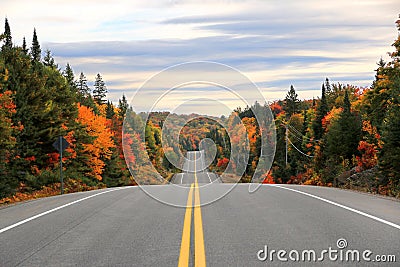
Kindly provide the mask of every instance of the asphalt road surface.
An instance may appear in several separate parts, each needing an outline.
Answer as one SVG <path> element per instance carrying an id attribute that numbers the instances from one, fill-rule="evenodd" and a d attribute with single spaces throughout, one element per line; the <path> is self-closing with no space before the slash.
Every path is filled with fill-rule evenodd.
<path id="1" fill-rule="evenodd" d="M 195 173 L 197 177 L 198 183 L 199 184 L 218 183 L 222 182 L 217 175 L 208 171 L 204 163 L 205 162 L 203 153 L 196 151 L 192 151 L 187 153 L 187 159 L 184 164 L 183 167 L 184 172 L 176 175 L 171 179 L 171 183 L 185 185 L 189 185 L 195 182 Z"/>
<path id="2" fill-rule="evenodd" d="M 201 154 L 192 152 L 188 156 L 188 169 L 183 175 L 174 177 L 173 182 L 186 185 L 186 191 L 175 190 L 176 185 L 146 186 L 149 191 L 161 191 L 165 194 L 188 204 L 186 208 L 173 207 L 155 200 L 138 187 L 124 187 L 50 197 L 0 208 L 0 266 L 178 266 L 273 266 L 400 266 L 400 202 L 388 199 L 355 192 L 323 187 L 280 185 L 263 185 L 254 193 L 248 194 L 248 184 L 239 184 L 228 194 L 219 200 L 202 207 L 196 205 L 200 199 L 225 190 L 230 185 L 219 183 L 219 178 L 211 174 L 201 165 Z M 346 256 L 350 259 L 359 252 L 360 261 L 346 262 Z M 378 259 L 392 260 L 395 255 L 397 262 L 377 263 Z M 204 183 L 214 190 L 202 190 Z M 311 250 L 315 252 L 316 261 L 314 262 Z M 301 261 L 303 254 L 306 261 Z"/>

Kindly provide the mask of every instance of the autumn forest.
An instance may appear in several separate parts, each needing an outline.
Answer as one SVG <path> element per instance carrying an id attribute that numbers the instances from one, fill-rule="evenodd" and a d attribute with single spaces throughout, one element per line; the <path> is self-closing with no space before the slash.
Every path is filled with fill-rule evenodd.
<path id="1" fill-rule="evenodd" d="M 227 130 L 234 129 L 238 123 L 244 124 L 249 142 L 249 156 L 241 182 L 249 182 L 255 171 L 261 153 L 260 132 L 253 110 L 271 109 L 276 129 L 276 150 L 271 170 L 264 174 L 264 183 L 289 183 L 340 187 L 391 196 L 400 197 L 400 36 L 393 42 L 388 63 L 378 57 L 374 80 L 369 88 L 362 88 L 356 85 L 333 83 L 327 77 L 321 77 L 320 97 L 313 99 L 301 100 L 297 94 L 295 80 L 289 87 L 285 99 L 268 103 L 255 103 L 251 106 L 236 108 L 230 116 L 212 119 L 202 119 L 192 115 L 172 114 L 165 112 L 152 112 L 146 122 L 146 114 L 135 113 L 123 94 L 117 104 L 106 99 L 107 85 L 100 73 L 93 77 L 87 77 L 83 72 L 75 74 L 72 65 L 58 66 L 50 50 L 42 51 L 35 29 L 29 48 L 24 37 L 22 46 L 16 46 L 13 42 L 11 27 L 6 18 L 4 32 L 0 37 L 2 44 L 0 55 L 0 204 L 58 194 L 60 190 L 59 163 L 59 154 L 51 144 L 61 135 L 70 143 L 63 156 L 65 192 L 74 192 L 114 186 L 136 185 L 135 177 L 141 169 L 136 169 L 146 151 L 152 164 L 167 181 L 180 171 L 168 161 L 166 154 L 181 151 L 199 150 L 201 139 L 210 138 L 216 145 L 216 155 L 209 169 L 218 174 L 223 173 L 231 160 L 235 166 L 243 163 L 231 156 L 231 143 L 236 141 L 228 137 Z M 183 127 L 180 133 L 179 143 L 175 143 L 164 133 L 166 149 L 162 146 L 162 129 L 165 118 L 170 115 L 176 124 Z M 124 136 L 122 130 L 125 116 L 130 133 Z M 124 153 L 123 144 L 132 148 L 132 153 Z M 224 129 L 218 121 L 223 121 L 229 129 Z M 400 19 L 396 25 L 400 33 Z M 149 177 L 149 185 L 156 178 Z M 145 127 L 145 133 L 139 131 Z"/>

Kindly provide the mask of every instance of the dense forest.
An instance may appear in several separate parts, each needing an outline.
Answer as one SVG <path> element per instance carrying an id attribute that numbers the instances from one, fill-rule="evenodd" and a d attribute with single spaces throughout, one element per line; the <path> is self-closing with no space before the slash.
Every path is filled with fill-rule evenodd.
<path id="1" fill-rule="evenodd" d="M 29 49 L 24 38 L 21 46 L 14 45 L 9 24 L 6 18 L 0 55 L 0 200 L 4 203 L 59 193 L 59 155 L 52 145 L 58 136 L 64 136 L 71 145 L 65 151 L 63 161 L 66 191 L 71 192 L 123 185 L 135 185 L 135 175 L 147 176 L 146 169 L 136 168 L 147 156 L 160 174 L 168 180 L 178 171 L 165 157 L 169 152 L 171 157 L 179 151 L 199 150 L 201 139 L 210 138 L 216 143 L 216 155 L 209 170 L 222 174 L 231 161 L 233 167 L 245 163 L 245 172 L 239 181 L 249 182 L 254 173 L 260 157 L 260 128 L 253 113 L 255 109 L 270 109 L 273 113 L 276 129 L 276 152 L 271 171 L 264 174 L 264 183 L 291 183 L 345 187 L 400 197 L 400 36 L 394 41 L 389 63 L 379 60 L 374 80 L 369 88 L 361 88 L 350 84 L 333 83 L 327 78 L 322 78 L 321 95 L 318 99 L 300 100 L 293 85 L 289 89 L 285 99 L 265 104 L 255 103 L 250 107 L 236 109 L 230 116 L 212 119 L 202 119 L 195 115 L 181 115 L 158 112 L 150 113 L 147 122 L 145 114 L 135 114 L 123 95 L 116 105 L 106 100 L 107 86 L 100 73 L 95 76 L 92 89 L 88 84 L 88 80 L 84 73 L 76 75 L 69 64 L 62 68 L 57 65 L 50 51 L 45 51 L 43 58 L 40 44 L 35 29 Z M 248 140 L 249 156 L 247 162 L 232 156 L 231 143 L 241 141 L 226 135 L 240 123 L 244 125 Z M 174 142 L 162 130 L 165 119 L 171 116 L 177 127 L 181 127 L 179 142 Z M 148 184 L 156 183 L 158 178 L 148 175 Z M 126 114 L 125 126 L 128 131 L 122 131 L 124 120 Z M 396 24 L 400 32 L 400 19 Z M 222 121 L 229 129 L 222 127 Z M 140 131 L 145 126 L 145 133 Z"/>

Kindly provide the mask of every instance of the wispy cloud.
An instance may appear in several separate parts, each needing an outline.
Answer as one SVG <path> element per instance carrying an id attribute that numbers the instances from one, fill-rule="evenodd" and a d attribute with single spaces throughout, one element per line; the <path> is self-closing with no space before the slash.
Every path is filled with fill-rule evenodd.
<path id="1" fill-rule="evenodd" d="M 90 79 L 98 72 L 102 73 L 108 85 L 110 98 L 115 101 L 124 93 L 129 96 L 148 78 L 164 68 L 187 61 L 208 60 L 230 65 L 240 70 L 259 85 L 269 99 L 283 98 L 292 83 L 302 98 L 318 97 L 321 83 L 328 76 L 335 82 L 352 83 L 356 85 L 367 86 L 372 82 L 376 61 L 385 56 L 397 34 L 394 24 L 400 9 L 400 4 L 397 0 L 371 1 L 367 0 L 361 1 L 266 1 L 257 0 L 237 1 L 230 0 L 208 1 L 182 1 L 178 0 L 152 1 L 122 1 L 117 4 L 109 1 L 63 1 L 55 5 L 54 1 L 44 0 L 29 2 L 18 0 L 3 0 L 0 16 L 9 17 L 15 42 L 20 43 L 23 36 L 29 36 L 36 26 L 43 47 L 51 49 L 60 65 L 71 64 L 77 74 L 83 70 Z"/>

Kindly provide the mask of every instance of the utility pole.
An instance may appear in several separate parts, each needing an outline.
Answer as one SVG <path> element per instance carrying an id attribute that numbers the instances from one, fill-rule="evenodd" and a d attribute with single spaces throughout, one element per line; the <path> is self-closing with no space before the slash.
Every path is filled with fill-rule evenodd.
<path id="1" fill-rule="evenodd" d="M 288 164 L 288 128 L 286 124 L 285 126 L 285 140 L 286 144 L 285 145 L 286 149 L 284 150 L 286 150 L 285 157 L 286 167 Z"/>
<path id="2" fill-rule="evenodd" d="M 281 126 L 285 127 L 285 161 L 287 167 L 288 164 L 288 128 L 286 124 L 282 123 Z"/>

